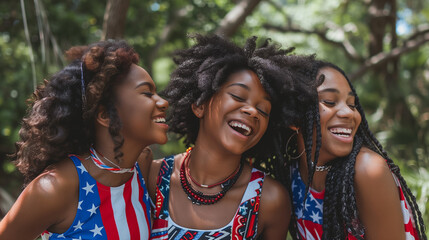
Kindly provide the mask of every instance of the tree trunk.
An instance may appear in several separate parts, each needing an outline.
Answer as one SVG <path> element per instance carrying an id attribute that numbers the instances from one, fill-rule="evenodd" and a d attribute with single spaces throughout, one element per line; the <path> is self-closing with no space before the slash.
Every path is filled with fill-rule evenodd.
<path id="1" fill-rule="evenodd" d="M 399 56 L 396 56 L 374 68 L 374 74 L 377 79 L 383 79 L 386 91 L 385 93 L 388 100 L 388 106 L 392 106 L 385 109 L 385 114 L 387 118 L 392 118 L 404 126 L 415 127 L 417 123 L 409 109 L 402 91 L 399 85 Z M 386 36 L 390 37 L 390 43 L 389 50 L 396 49 L 397 47 L 396 23 L 397 17 L 396 13 L 397 9 L 396 0 L 373 0 L 369 8 L 369 13 L 370 17 L 369 21 L 370 37 L 370 44 L 369 49 L 370 57 L 383 52 L 384 48 L 384 39 Z"/>
<path id="2" fill-rule="evenodd" d="M 105 12 L 104 16 L 103 29 L 101 40 L 112 39 L 120 39 L 124 37 L 125 24 L 126 18 L 126 14 L 129 7 L 130 0 L 108 0 L 107 3 Z"/>
<path id="3" fill-rule="evenodd" d="M 189 4 L 173 12 L 171 16 L 158 37 L 156 44 L 152 49 L 146 56 L 147 56 L 145 63 L 145 69 L 150 73 L 148 74 L 152 74 L 153 63 L 158 55 L 158 53 L 161 48 L 169 39 L 173 30 L 175 30 L 182 19 L 188 15 L 192 8 Z"/>
<path id="4" fill-rule="evenodd" d="M 224 38 L 228 38 L 232 37 L 243 23 L 246 17 L 250 15 L 256 7 L 262 0 L 241 0 L 221 21 L 217 30 L 216 29 L 216 34 L 223 36 Z"/>

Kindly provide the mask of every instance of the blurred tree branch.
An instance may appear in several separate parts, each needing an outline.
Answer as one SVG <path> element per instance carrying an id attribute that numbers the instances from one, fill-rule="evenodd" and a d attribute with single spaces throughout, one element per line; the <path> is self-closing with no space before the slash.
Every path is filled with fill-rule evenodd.
<path id="1" fill-rule="evenodd" d="M 174 29 L 177 28 L 178 24 L 179 24 L 180 20 L 187 16 L 188 14 L 192 9 L 191 5 L 186 5 L 186 6 L 179 9 L 174 12 L 172 17 L 170 19 L 166 24 L 161 32 L 157 42 L 155 46 L 151 51 L 148 58 L 147 65 L 147 69 L 151 74 L 152 70 L 153 61 L 158 57 L 158 53 L 161 48 L 169 39 Z"/>
<path id="2" fill-rule="evenodd" d="M 350 75 L 350 80 L 354 80 L 360 77 L 370 70 L 394 58 L 396 58 L 404 54 L 416 49 L 425 44 L 429 41 L 429 30 L 424 33 L 420 32 L 416 32 L 410 39 L 404 42 L 403 46 L 392 49 L 390 52 L 382 52 L 375 55 L 369 58 L 365 61 L 363 66 L 356 71 Z"/>
<path id="3" fill-rule="evenodd" d="M 327 35 L 330 28 L 309 30 L 303 29 L 292 25 L 286 26 L 277 26 L 270 24 L 264 24 L 263 27 L 269 30 L 273 30 L 284 33 L 298 33 L 312 35 L 316 35 L 325 42 L 332 44 L 341 48 L 349 59 L 359 62 L 364 62 L 364 58 L 359 55 L 351 43 L 345 38 L 343 42 L 331 40 Z M 341 29 L 341 31 L 345 31 Z"/>
<path id="4" fill-rule="evenodd" d="M 262 0 L 241 0 L 231 11 L 227 13 L 227 15 L 220 21 L 219 26 L 216 30 L 216 34 L 220 35 L 226 38 L 232 37 L 243 23 L 248 15 L 249 16 L 261 1 Z"/>

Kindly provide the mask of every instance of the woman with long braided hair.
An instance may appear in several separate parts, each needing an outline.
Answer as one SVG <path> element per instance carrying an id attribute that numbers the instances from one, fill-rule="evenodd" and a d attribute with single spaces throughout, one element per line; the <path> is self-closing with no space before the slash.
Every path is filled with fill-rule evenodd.
<path id="1" fill-rule="evenodd" d="M 167 142 L 165 118 L 168 103 L 156 94 L 155 84 L 150 76 L 142 67 L 138 66 L 139 56 L 125 41 L 103 41 L 86 46 L 73 47 L 67 53 L 72 62 L 54 75 L 35 91 L 28 114 L 24 119 L 15 156 L 18 169 L 23 173 L 27 185 L 9 212 L 0 223 L 0 239 L 34 239 L 41 234 L 43 239 L 148 239 L 150 234 L 150 203 L 143 178 L 149 168 L 146 162 L 138 162 L 138 157 L 146 146 L 156 143 L 161 144 Z"/>
<path id="2" fill-rule="evenodd" d="M 290 231 L 294 239 L 390 239 L 426 239 L 424 223 L 415 198 L 400 173 L 399 169 L 393 162 L 369 128 L 365 115 L 355 90 L 344 72 L 334 64 L 314 59 L 314 56 L 294 56 L 304 62 L 311 63 L 311 68 L 296 66 L 298 71 L 307 73 L 305 77 L 295 78 L 295 87 L 298 92 L 295 113 L 283 112 L 292 123 L 278 134 L 278 138 L 286 148 L 284 156 L 286 160 L 283 164 L 286 168 L 278 177 L 285 180 L 292 196 L 293 207 Z"/>

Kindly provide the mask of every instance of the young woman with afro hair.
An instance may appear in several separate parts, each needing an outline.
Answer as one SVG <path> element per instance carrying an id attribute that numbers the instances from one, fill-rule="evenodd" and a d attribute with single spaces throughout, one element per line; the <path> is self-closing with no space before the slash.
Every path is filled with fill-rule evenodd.
<path id="1" fill-rule="evenodd" d="M 166 131 L 168 127 L 165 123 L 165 113 L 168 103 L 156 94 L 156 90 L 153 80 L 145 70 L 137 65 L 140 56 L 125 41 L 102 41 L 87 46 L 73 47 L 67 53 L 73 62 L 55 74 L 35 91 L 27 116 L 23 120 L 20 136 L 15 155 L 18 169 L 22 172 L 28 184 L 9 212 L 0 223 L 0 239 L 35 239 L 39 234 L 44 239 L 148 239 L 150 234 L 150 204 L 143 177 L 148 174 L 149 167 L 137 161 L 138 157 L 146 146 L 156 143 L 162 144 L 167 141 Z"/>
<path id="2" fill-rule="evenodd" d="M 155 204 L 154 221 L 151 239 L 285 239 L 291 214 L 289 197 L 285 188 L 263 172 L 251 167 L 248 162 L 254 163 L 266 158 L 275 159 L 276 146 L 273 137 L 276 130 L 283 122 L 280 115 L 279 94 L 283 91 L 293 92 L 294 71 L 279 67 L 275 62 L 291 52 L 292 48 L 284 50 L 278 46 L 267 41 L 260 47 L 256 48 L 256 37 L 249 38 L 243 48 L 218 36 L 208 36 L 196 35 L 194 45 L 187 49 L 176 52 L 175 61 L 178 67 L 172 74 L 171 81 L 163 92 L 171 105 L 171 111 L 168 118 L 171 131 L 178 134 L 190 148 L 184 153 L 154 161 L 151 166 L 148 185 L 149 193 Z"/>
<path id="3" fill-rule="evenodd" d="M 285 125 L 283 130 L 278 131 L 277 138 L 284 145 L 285 161 L 279 161 L 271 166 L 284 167 L 283 171 L 276 171 L 277 177 L 285 181 L 292 198 L 292 218 L 289 230 L 294 239 L 378 239 L 408 239 L 426 239 L 425 228 L 416 200 L 400 173 L 399 168 L 393 162 L 369 128 L 365 115 L 354 88 L 344 72 L 336 65 L 316 59 L 312 56 L 294 56 L 308 65 L 295 65 L 295 70 L 308 77 L 295 78 L 296 104 L 286 104 L 291 111 L 281 113 L 293 123 Z"/>

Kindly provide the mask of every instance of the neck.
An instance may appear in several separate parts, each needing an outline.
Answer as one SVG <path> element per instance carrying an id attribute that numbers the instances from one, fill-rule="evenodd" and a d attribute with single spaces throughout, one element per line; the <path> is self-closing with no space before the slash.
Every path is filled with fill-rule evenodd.
<path id="1" fill-rule="evenodd" d="M 237 155 L 224 150 L 217 149 L 212 146 L 207 146 L 203 144 L 199 144 L 197 141 L 191 153 L 189 161 L 189 165 L 190 173 L 192 177 L 202 184 L 212 184 L 216 182 L 220 181 L 231 175 L 238 167 L 240 163 L 241 159 L 241 155 Z"/>
<path id="2" fill-rule="evenodd" d="M 115 157 L 115 149 L 114 151 L 115 146 L 113 141 L 110 135 L 107 131 L 103 131 L 100 133 L 99 131 L 96 137 L 95 142 L 93 146 L 96 151 L 113 162 L 117 164 L 122 168 L 132 168 L 135 164 L 139 155 L 140 155 L 145 146 L 146 145 L 135 143 L 124 138 L 124 143 L 118 151 L 122 152 L 123 154 L 119 161 Z M 106 164 L 111 165 L 107 161 Z"/>
<path id="3" fill-rule="evenodd" d="M 326 175 L 327 177 L 328 171 L 316 171 L 313 176 L 313 179 L 311 184 L 308 183 L 308 172 L 309 174 L 306 158 L 305 154 L 300 158 L 299 163 L 299 169 L 303 182 L 307 185 L 309 185 L 314 189 L 320 192 L 321 191 L 325 189 Z M 319 161 L 318 162 L 317 166 L 323 166 Z"/>

